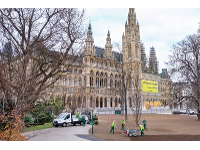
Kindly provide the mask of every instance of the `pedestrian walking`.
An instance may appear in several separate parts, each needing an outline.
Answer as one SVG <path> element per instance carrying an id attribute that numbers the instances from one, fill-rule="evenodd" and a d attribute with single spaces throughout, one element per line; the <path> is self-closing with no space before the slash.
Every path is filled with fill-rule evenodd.
<path id="1" fill-rule="evenodd" d="M 123 129 L 124 131 L 125 122 L 124 118 L 123 120 L 122 118 L 122 124 L 121 131 Z"/>
<path id="2" fill-rule="evenodd" d="M 146 126 L 147 122 L 145 119 L 143 121 L 144 129 L 147 129 L 147 124 Z"/>
<path id="3" fill-rule="evenodd" d="M 144 127 L 143 126 L 138 124 L 139 127 L 141 131 L 141 136 L 145 135 L 144 132 Z"/>
<path id="4" fill-rule="evenodd" d="M 113 130 L 113 135 L 114 133 L 114 127 L 116 127 L 117 129 L 115 122 L 115 120 L 114 120 L 111 126 L 111 129 L 110 134 Z"/>

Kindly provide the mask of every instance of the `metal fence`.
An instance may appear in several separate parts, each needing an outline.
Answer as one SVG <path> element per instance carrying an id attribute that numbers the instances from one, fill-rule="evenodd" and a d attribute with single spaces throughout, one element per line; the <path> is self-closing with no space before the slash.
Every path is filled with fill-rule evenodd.
<path id="1" fill-rule="evenodd" d="M 172 114 L 173 113 L 173 109 L 145 109 L 147 110 L 142 110 L 142 112 L 140 113 L 145 114 Z M 95 114 L 99 115 L 108 114 L 115 114 L 115 110 L 103 110 L 97 109 L 95 112 Z M 127 114 L 133 114 L 135 113 L 131 110 L 127 110 Z"/>
<path id="2" fill-rule="evenodd" d="M 148 109 L 146 110 L 142 110 L 142 114 L 172 114 L 173 112 L 173 110 L 171 109 Z"/>

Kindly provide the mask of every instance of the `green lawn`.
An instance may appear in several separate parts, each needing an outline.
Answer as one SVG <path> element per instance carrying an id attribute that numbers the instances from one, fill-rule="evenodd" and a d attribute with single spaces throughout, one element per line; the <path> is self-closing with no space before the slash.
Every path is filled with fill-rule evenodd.
<path id="1" fill-rule="evenodd" d="M 44 129 L 53 127 L 53 122 L 48 122 L 50 123 L 46 123 L 43 125 L 39 125 L 30 127 L 26 127 L 28 128 L 22 130 L 21 132 L 24 133 L 22 132 L 27 132 L 32 131 Z"/>

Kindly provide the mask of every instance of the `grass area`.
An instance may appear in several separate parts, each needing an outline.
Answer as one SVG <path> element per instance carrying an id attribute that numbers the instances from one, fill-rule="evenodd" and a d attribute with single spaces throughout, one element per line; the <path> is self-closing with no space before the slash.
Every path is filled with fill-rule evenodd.
<path id="1" fill-rule="evenodd" d="M 21 131 L 22 133 L 27 132 L 38 130 L 49 128 L 53 127 L 53 122 L 48 122 L 50 123 L 45 123 L 44 125 L 40 125 L 29 127 L 28 127 L 25 129 L 24 129 Z"/>

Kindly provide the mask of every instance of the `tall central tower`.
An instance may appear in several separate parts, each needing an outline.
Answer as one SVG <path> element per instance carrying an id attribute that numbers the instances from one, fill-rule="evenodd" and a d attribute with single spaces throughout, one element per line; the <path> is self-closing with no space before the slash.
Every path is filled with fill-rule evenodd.
<path id="1" fill-rule="evenodd" d="M 140 94 L 141 90 L 141 78 L 142 74 L 141 67 L 141 55 L 140 44 L 141 46 L 140 35 L 139 24 L 136 18 L 135 8 L 129 8 L 128 19 L 125 24 L 125 33 L 123 33 L 122 40 L 123 60 L 124 68 L 127 73 L 127 75 L 130 75 L 131 76 L 128 87 L 127 96 L 128 97 L 132 97 L 133 92 L 134 93 L 136 93 Z M 127 101 L 127 106 L 129 107 L 131 103 L 131 99 Z"/>
<path id="2" fill-rule="evenodd" d="M 133 8 L 129 8 L 128 19 L 128 23 L 126 20 L 125 27 L 125 36 L 123 32 L 122 41 L 123 52 L 124 54 L 123 61 L 127 63 L 131 61 L 139 61 L 141 60 L 140 49 L 140 37 L 139 24 L 137 20 L 136 21 L 136 16 L 135 9 Z"/>

